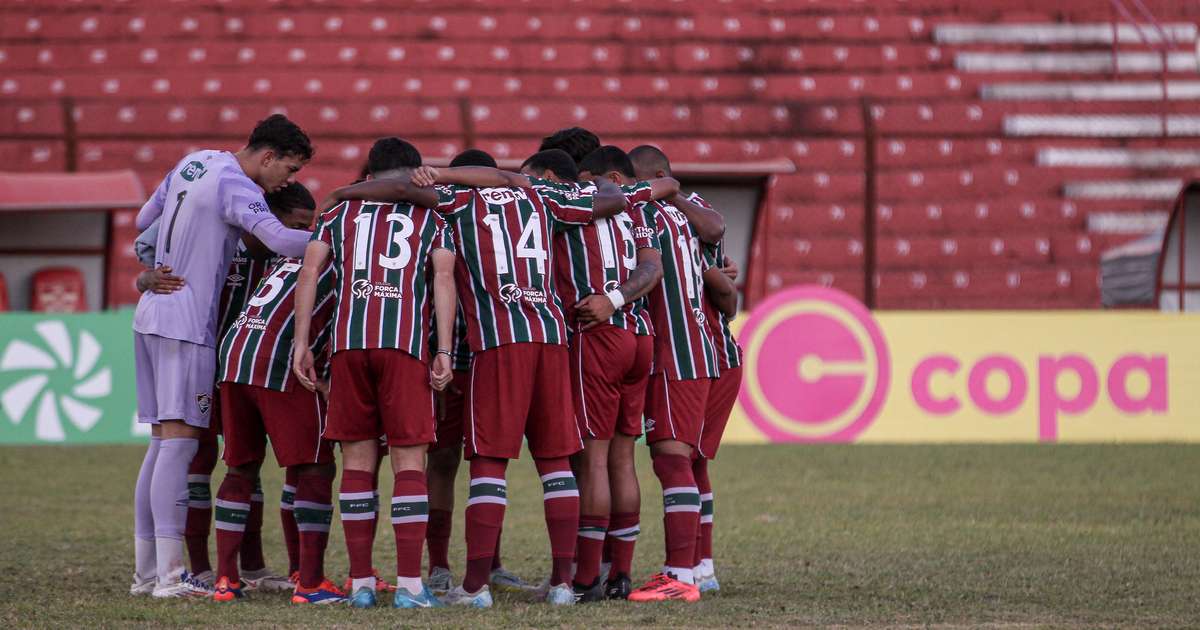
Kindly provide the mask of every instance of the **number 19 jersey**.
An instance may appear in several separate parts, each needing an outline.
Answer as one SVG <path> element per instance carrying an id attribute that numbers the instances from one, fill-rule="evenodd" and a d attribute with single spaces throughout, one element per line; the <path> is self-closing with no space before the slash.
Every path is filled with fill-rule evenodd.
<path id="1" fill-rule="evenodd" d="M 440 248 L 454 251 L 454 245 L 445 220 L 432 211 L 405 203 L 390 204 L 353 200 L 341 204 L 322 214 L 312 238 L 330 245 L 337 302 L 334 318 L 332 347 L 333 353 L 354 349 L 401 349 L 421 361 L 429 359 L 427 343 L 432 315 L 432 267 L 428 262 L 431 251 Z"/>
<path id="2" fill-rule="evenodd" d="M 551 247 L 552 232 L 592 221 L 592 196 L 576 188 L 534 179 L 532 188 L 506 187 L 476 189 L 462 186 L 438 186 L 440 201 L 438 210 L 450 222 L 460 256 L 456 268 L 457 288 L 467 322 L 470 349 L 475 353 L 510 343 L 567 344 L 567 334 L 561 302 L 554 291 L 554 264 Z"/>
<path id="3" fill-rule="evenodd" d="M 706 327 L 705 299 L 702 275 L 706 267 L 700 248 L 700 242 L 683 212 L 670 203 L 654 201 L 640 205 L 646 225 L 655 232 L 663 262 L 663 281 L 650 292 L 650 309 L 655 330 L 655 347 L 653 373 L 665 372 L 670 380 L 684 380 L 719 377 L 718 363 L 713 341 Z"/>

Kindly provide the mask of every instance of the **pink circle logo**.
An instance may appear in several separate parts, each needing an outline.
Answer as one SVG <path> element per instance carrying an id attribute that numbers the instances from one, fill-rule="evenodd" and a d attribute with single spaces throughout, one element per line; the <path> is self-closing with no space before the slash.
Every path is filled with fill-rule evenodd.
<path id="1" fill-rule="evenodd" d="M 808 286 L 788 289 L 773 296 L 753 311 L 741 333 L 745 356 L 744 380 L 738 399 L 753 424 L 775 442 L 849 442 L 863 432 L 877 416 L 886 397 L 890 381 L 890 360 L 883 334 L 868 310 L 857 300 L 843 292 L 828 288 Z"/>

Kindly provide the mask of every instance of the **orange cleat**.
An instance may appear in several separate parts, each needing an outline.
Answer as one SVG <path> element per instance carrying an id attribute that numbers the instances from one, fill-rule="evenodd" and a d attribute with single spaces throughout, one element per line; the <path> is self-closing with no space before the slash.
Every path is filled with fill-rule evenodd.
<path id="1" fill-rule="evenodd" d="M 660 573 L 650 578 L 646 584 L 630 593 L 627 601 L 638 602 L 652 602 L 657 601 L 680 600 L 688 602 L 697 602 L 701 598 L 699 588 L 692 584 L 685 584 L 666 574 Z"/>
<path id="2" fill-rule="evenodd" d="M 376 579 L 376 592 L 390 592 L 395 591 L 395 586 L 389 584 L 381 577 L 380 577 L 378 569 L 373 568 L 372 573 Z M 352 591 L 352 579 L 348 576 L 344 582 L 342 590 L 348 593 Z"/>
<path id="3" fill-rule="evenodd" d="M 291 600 L 292 604 L 313 604 L 317 605 L 346 602 L 346 594 L 329 580 L 325 578 L 319 586 L 312 588 L 304 588 L 297 584 Z"/>
<path id="4" fill-rule="evenodd" d="M 231 602 L 244 597 L 242 586 L 240 582 L 229 580 L 227 576 L 222 576 L 215 584 L 212 596 L 213 601 L 218 602 Z"/>

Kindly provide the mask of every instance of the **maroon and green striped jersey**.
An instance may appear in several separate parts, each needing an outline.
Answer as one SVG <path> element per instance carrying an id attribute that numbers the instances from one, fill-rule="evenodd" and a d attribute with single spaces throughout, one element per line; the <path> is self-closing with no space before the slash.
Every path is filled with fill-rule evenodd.
<path id="1" fill-rule="evenodd" d="M 432 265 L 429 261 L 432 251 L 439 248 L 454 251 L 454 245 L 445 220 L 431 210 L 406 203 L 391 204 L 354 200 L 341 203 L 322 215 L 312 238 L 330 246 L 337 300 L 333 330 L 333 353 L 354 349 L 401 349 L 423 362 L 429 359 L 428 341 L 433 309 Z"/>
<path id="2" fill-rule="evenodd" d="M 655 349 L 653 373 L 664 372 L 670 380 L 681 380 L 719 377 L 719 371 L 714 344 L 707 329 L 702 275 L 706 267 L 701 251 L 700 240 L 695 234 L 685 214 L 673 205 L 664 201 L 654 201 L 640 205 L 646 225 L 654 231 L 662 257 L 664 278 L 650 294 L 650 310 L 655 331 Z"/>
<path id="3" fill-rule="evenodd" d="M 719 369 L 723 371 L 738 367 L 742 364 L 742 350 L 731 332 L 729 325 L 730 320 L 718 309 L 713 301 L 705 299 L 706 320 L 716 351 Z M 725 253 L 723 238 L 715 245 L 701 243 L 707 267 L 724 267 Z M 706 208 L 712 209 L 711 205 L 698 194 L 693 192 L 687 199 L 691 202 Z"/>
<path id="4" fill-rule="evenodd" d="M 274 263 L 278 257 L 272 255 L 260 258 L 253 257 L 246 249 L 243 243 L 239 240 L 236 252 L 230 264 L 221 293 L 219 302 L 217 334 L 219 338 L 234 322 L 243 310 L 266 269 Z"/>
<path id="5" fill-rule="evenodd" d="M 627 280 L 637 261 L 637 249 L 658 247 L 653 234 L 646 226 L 637 205 L 651 200 L 649 182 L 640 182 L 623 188 L 627 201 L 627 210 L 613 217 L 598 219 L 592 223 L 558 232 L 554 237 L 556 288 L 563 304 L 568 325 L 572 330 L 576 328 L 576 303 L 591 294 L 604 294 L 615 289 Z M 613 314 L 607 323 L 630 331 L 637 335 L 651 335 L 653 331 L 645 297 L 628 303 Z M 581 189 L 588 194 L 594 194 L 594 186 L 589 185 Z"/>
<path id="6" fill-rule="evenodd" d="M 452 370 L 459 371 L 468 371 L 471 366 L 472 354 L 467 337 L 467 325 L 460 300 L 453 326 L 453 339 L 450 346 Z M 430 338 L 430 348 L 435 351 L 438 346 L 437 341 L 436 318 L 435 316 L 435 324 L 431 325 Z"/>
<path id="7" fill-rule="evenodd" d="M 470 350 L 477 352 L 511 343 L 567 344 L 567 332 L 561 302 L 554 290 L 554 266 L 551 237 L 554 232 L 592 221 L 592 196 L 573 186 L 561 186 L 542 180 L 534 180 L 534 187 L 502 187 L 477 189 L 460 186 L 438 186 L 440 201 L 438 210 L 450 222 L 459 254 L 456 270 L 457 287 L 466 320 Z"/>
<path id="8" fill-rule="evenodd" d="M 246 306 L 223 336 L 218 348 L 218 382 L 230 382 L 251 385 L 279 391 L 290 391 L 294 382 L 291 361 L 295 322 L 295 291 L 303 259 L 279 257 L 269 269 L 248 300 Z M 330 326 L 335 302 L 332 265 L 327 265 L 319 277 L 310 330 L 310 343 L 317 367 L 325 365 L 332 330 Z"/>

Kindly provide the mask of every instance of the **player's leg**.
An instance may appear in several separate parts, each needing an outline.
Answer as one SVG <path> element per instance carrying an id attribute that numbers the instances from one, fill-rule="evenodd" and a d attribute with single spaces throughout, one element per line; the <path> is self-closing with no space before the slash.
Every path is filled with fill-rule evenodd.
<path id="1" fill-rule="evenodd" d="M 579 526 L 579 494 L 575 477 L 569 465 L 569 457 L 583 449 L 582 438 L 574 418 L 570 379 L 570 361 L 567 346 L 540 343 L 532 389 L 533 398 L 525 433 L 543 488 L 544 514 L 551 545 L 552 565 L 547 602 L 557 605 L 575 604 L 575 594 L 571 584 L 575 544 Z"/>
<path id="2" fill-rule="evenodd" d="M 659 601 L 667 599 L 699 600 L 699 590 L 694 586 L 693 561 L 699 523 L 700 499 L 691 465 L 692 454 L 701 432 L 710 379 L 672 381 L 662 373 L 651 376 L 647 399 L 647 440 L 650 444 L 654 471 L 663 489 L 665 558 L 663 573 L 655 576 L 645 585 L 629 594 L 629 601 Z"/>
<path id="3" fill-rule="evenodd" d="M 217 577 L 213 597 L 214 601 L 227 602 L 242 597 L 246 585 L 238 564 L 252 512 L 252 499 L 265 453 L 266 437 L 259 406 L 254 387 L 235 383 L 223 383 L 220 400 L 225 442 L 223 457 L 227 467 L 225 476 L 217 491 L 216 506 Z"/>
<path id="4" fill-rule="evenodd" d="M 697 548 L 695 553 L 696 583 L 702 592 L 719 590 L 719 583 L 716 577 L 713 559 L 714 495 L 708 469 L 708 461 L 715 457 L 739 392 L 743 369 L 739 367 L 723 370 L 719 379 L 713 383 L 706 407 L 706 418 L 693 466 L 694 475 L 700 492 L 701 506 Z"/>
<path id="5" fill-rule="evenodd" d="M 185 542 L 191 569 L 191 579 L 196 582 L 211 587 L 215 582 L 209 558 L 209 537 L 213 522 L 211 475 L 215 468 L 219 452 L 217 420 L 218 410 L 214 405 L 212 426 L 202 434 L 197 452 L 188 469 L 188 486 L 189 496 L 187 513 L 185 523 Z"/>
<path id="6" fill-rule="evenodd" d="M 130 590 L 131 595 L 150 595 L 156 583 L 156 564 L 154 523 L 150 493 L 154 468 L 161 446 L 161 428 L 157 423 L 157 407 L 155 403 L 154 368 L 150 345 L 146 337 L 134 332 L 135 371 L 135 387 L 137 395 L 137 422 L 150 424 L 152 436 L 144 456 L 135 485 L 134 502 L 134 533 L 135 569 Z"/>
<path id="7" fill-rule="evenodd" d="M 338 494 L 340 513 L 350 564 L 349 570 L 351 606 L 370 607 L 375 605 L 376 580 L 372 568 L 372 553 L 377 517 L 376 470 L 379 460 L 379 437 L 383 432 L 374 395 L 374 374 L 370 372 L 366 350 L 348 350 L 335 353 L 332 358 L 328 421 L 325 433 L 327 439 L 340 442 L 342 455 L 342 476 Z"/>
<path id="8" fill-rule="evenodd" d="M 437 394 L 439 403 L 435 443 L 428 454 L 426 472 L 429 497 L 429 519 L 426 535 L 426 543 L 429 555 L 428 583 L 431 590 L 439 594 L 449 591 L 452 586 L 452 575 L 450 570 L 448 554 L 454 504 L 454 484 L 462 457 L 462 426 L 466 391 L 469 385 L 469 372 L 456 370 L 453 380 L 446 391 Z"/>
<path id="9" fill-rule="evenodd" d="M 288 557 L 289 567 L 288 572 L 290 576 L 295 576 L 299 570 L 299 534 L 294 513 L 294 505 L 298 482 L 297 473 L 292 467 L 285 469 L 285 476 L 280 498 L 280 515 L 281 527 Z"/>
<path id="10" fill-rule="evenodd" d="M 612 508 L 605 544 L 609 551 L 610 565 L 605 586 L 605 595 L 610 599 L 626 599 L 632 590 L 631 579 L 632 561 L 637 540 L 640 533 L 640 487 L 635 466 L 635 440 L 642 434 L 647 384 L 653 360 L 654 339 L 650 334 L 636 337 L 636 354 L 632 365 L 624 375 L 621 388 L 621 401 L 616 430 L 609 449 L 609 474 Z"/>
<path id="11" fill-rule="evenodd" d="M 215 349 L 180 341 L 154 336 L 145 336 L 151 341 L 155 380 L 154 387 L 158 418 L 162 436 L 151 479 L 150 500 L 154 522 L 157 583 L 153 595 L 157 597 L 175 597 L 196 594 L 195 588 L 184 582 L 183 537 L 188 497 L 187 471 L 197 450 L 200 434 L 207 428 L 210 417 L 215 361 Z"/>
<path id="12" fill-rule="evenodd" d="M 604 542 L 610 519 L 611 503 L 608 463 L 610 440 L 585 439 L 583 451 L 576 467 L 580 497 L 580 511 L 575 558 L 576 566 L 573 579 L 573 586 L 577 594 L 584 595 L 595 589 L 601 578 L 600 571 Z"/>
<path id="13" fill-rule="evenodd" d="M 445 601 L 451 604 L 490 608 L 492 601 L 488 583 L 507 501 L 507 486 L 505 476 L 508 460 L 518 456 L 532 398 L 538 344 L 515 343 L 475 353 L 473 359 L 464 418 L 464 456 L 469 460 L 470 482 L 466 511 L 465 537 L 467 552 L 467 564 L 463 583 L 446 594 Z"/>

